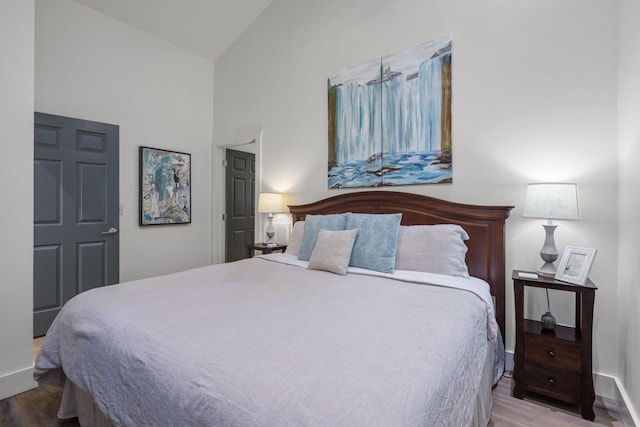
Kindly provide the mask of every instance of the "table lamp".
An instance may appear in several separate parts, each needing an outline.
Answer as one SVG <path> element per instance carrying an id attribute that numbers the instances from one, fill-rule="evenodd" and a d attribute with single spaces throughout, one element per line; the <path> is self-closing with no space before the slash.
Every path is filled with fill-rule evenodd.
<path id="1" fill-rule="evenodd" d="M 266 245 L 268 247 L 274 247 L 276 244 L 273 239 L 275 233 L 273 225 L 273 213 L 282 212 L 282 194 L 276 193 L 259 193 L 258 210 L 259 213 L 268 213 L 267 217 L 268 223 L 266 233 L 267 238 Z"/>
<path id="2" fill-rule="evenodd" d="M 543 224 L 546 235 L 543 247 L 539 253 L 544 263 L 536 273 L 546 277 L 554 277 L 556 270 L 554 262 L 558 257 L 558 253 L 555 246 L 554 233 L 557 226 L 553 224 L 553 220 L 575 220 L 579 219 L 577 188 L 577 184 L 553 183 L 533 183 L 528 185 L 526 197 L 526 201 L 523 216 L 529 218 L 535 218 L 548 219 L 547 224 Z"/>

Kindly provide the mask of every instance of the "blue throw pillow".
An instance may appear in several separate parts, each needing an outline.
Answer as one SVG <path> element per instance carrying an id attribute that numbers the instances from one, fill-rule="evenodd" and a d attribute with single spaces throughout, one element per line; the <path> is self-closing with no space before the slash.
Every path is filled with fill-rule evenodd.
<path id="1" fill-rule="evenodd" d="M 298 256 L 298 260 L 309 261 L 312 252 L 316 242 L 318 231 L 321 229 L 336 231 L 345 230 L 346 214 L 334 214 L 330 215 L 306 215 L 304 230 L 304 234 Z"/>
<path id="2" fill-rule="evenodd" d="M 359 214 L 349 213 L 346 220 L 345 229 L 359 229 L 353 249 L 349 265 L 387 273 L 393 273 L 395 269 L 396 254 L 399 230 L 402 214 Z"/>

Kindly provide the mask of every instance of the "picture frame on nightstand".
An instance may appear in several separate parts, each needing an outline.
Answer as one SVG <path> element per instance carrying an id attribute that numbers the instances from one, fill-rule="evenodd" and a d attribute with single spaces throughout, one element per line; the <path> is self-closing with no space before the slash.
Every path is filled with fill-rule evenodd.
<path id="1" fill-rule="evenodd" d="M 571 246 L 567 246 L 564 251 L 554 278 L 558 280 L 583 286 L 586 282 L 590 270 L 596 255 L 597 251 L 596 249 Z"/>

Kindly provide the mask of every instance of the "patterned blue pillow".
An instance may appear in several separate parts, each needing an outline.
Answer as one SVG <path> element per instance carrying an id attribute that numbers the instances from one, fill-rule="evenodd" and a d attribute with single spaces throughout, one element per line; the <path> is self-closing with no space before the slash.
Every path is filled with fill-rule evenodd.
<path id="1" fill-rule="evenodd" d="M 298 260 L 309 261 L 312 252 L 316 242 L 318 231 L 321 229 L 336 231 L 345 230 L 346 214 L 334 214 L 330 215 L 306 215 L 304 230 L 304 234 L 298 255 Z"/>
<path id="2" fill-rule="evenodd" d="M 402 214 L 359 214 L 349 213 L 347 216 L 345 229 L 359 229 L 352 252 L 349 266 L 364 268 L 387 273 L 393 273 L 395 269 L 396 254 L 399 230 Z"/>

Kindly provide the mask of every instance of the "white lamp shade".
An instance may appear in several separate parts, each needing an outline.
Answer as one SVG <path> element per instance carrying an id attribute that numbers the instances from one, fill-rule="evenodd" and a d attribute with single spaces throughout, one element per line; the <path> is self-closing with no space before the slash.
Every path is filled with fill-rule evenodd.
<path id="1" fill-rule="evenodd" d="M 577 184 L 555 183 L 536 183 L 534 184 L 529 184 L 527 189 L 526 202 L 523 215 L 524 217 L 535 218 L 565 220 L 575 220 L 579 219 L 579 213 L 577 191 Z"/>
<path id="2" fill-rule="evenodd" d="M 259 193 L 258 212 L 263 213 L 267 213 L 282 212 L 282 207 L 283 201 L 282 194 L 276 193 Z"/>

